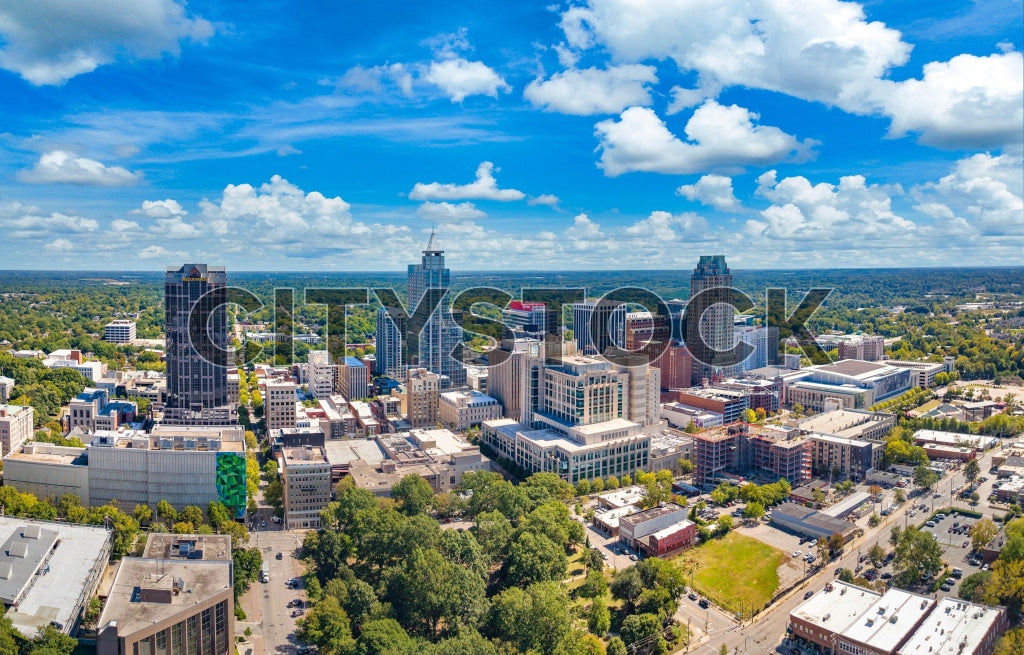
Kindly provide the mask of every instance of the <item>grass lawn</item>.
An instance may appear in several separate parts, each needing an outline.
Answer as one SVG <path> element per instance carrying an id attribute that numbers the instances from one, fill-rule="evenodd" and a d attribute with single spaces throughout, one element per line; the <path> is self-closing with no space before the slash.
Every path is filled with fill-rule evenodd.
<path id="1" fill-rule="evenodd" d="M 720 606 L 732 612 L 743 610 L 746 616 L 750 616 L 751 610 L 763 607 L 775 593 L 779 585 L 777 570 L 784 556 L 783 552 L 755 539 L 731 531 L 723 539 L 713 539 L 696 548 L 681 555 L 675 561 L 686 570 L 686 561 L 696 562 L 697 566 L 693 579 L 696 590 Z"/>

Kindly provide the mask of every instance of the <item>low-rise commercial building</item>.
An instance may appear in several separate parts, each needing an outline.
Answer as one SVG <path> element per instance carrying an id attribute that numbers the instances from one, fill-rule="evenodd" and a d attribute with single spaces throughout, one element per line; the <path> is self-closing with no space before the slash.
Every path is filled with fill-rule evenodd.
<path id="1" fill-rule="evenodd" d="M 485 421 L 502 418 L 503 410 L 498 400 L 478 391 L 450 391 L 439 394 L 439 419 L 442 424 L 458 431 L 464 431 L 473 426 L 477 426 Z"/>
<path id="2" fill-rule="evenodd" d="M 229 544 L 224 555 L 216 543 L 205 544 L 203 536 L 185 535 L 151 535 L 144 558 L 122 558 L 98 622 L 96 648 L 97 655 L 174 655 L 178 653 L 201 655 L 224 655 L 233 651 L 234 631 L 233 572 Z M 174 539 L 178 542 L 166 545 L 166 541 Z"/>
<path id="3" fill-rule="evenodd" d="M 791 502 L 787 502 L 773 508 L 770 513 L 770 519 L 772 523 L 801 535 L 816 539 L 823 538 L 827 539 L 837 533 L 843 536 L 845 541 L 849 541 L 853 536 L 857 528 L 855 524 Z"/>
<path id="4" fill-rule="evenodd" d="M 15 451 L 24 443 L 32 438 L 34 434 L 34 409 L 29 406 L 0 404 L 0 447 L 2 456 L 6 456 Z"/>
<path id="5" fill-rule="evenodd" d="M 915 432 L 913 436 L 915 444 L 926 447 L 932 445 L 962 448 L 968 448 L 981 452 L 995 447 L 999 442 L 998 438 L 988 435 L 975 435 L 923 429 Z"/>
<path id="6" fill-rule="evenodd" d="M 987 655 L 994 652 L 995 644 L 1008 627 L 1008 614 L 1005 608 L 981 605 L 950 597 L 946 597 L 939 600 L 937 605 L 911 637 L 898 651 L 899 655 Z"/>
<path id="7" fill-rule="evenodd" d="M 95 593 L 110 556 L 112 533 L 103 527 L 78 525 L 61 522 L 39 521 L 13 517 L 0 517 L 0 597 L 6 609 L 5 616 L 26 639 L 35 637 L 39 629 L 51 624 L 63 633 L 72 633 L 88 601 Z"/>
<path id="8" fill-rule="evenodd" d="M 662 555 L 678 549 L 692 546 L 696 542 L 697 536 L 696 525 L 687 519 L 687 509 L 673 503 L 670 503 L 619 518 L 619 540 L 631 548 L 639 550 L 650 556 Z"/>
<path id="9" fill-rule="evenodd" d="M 374 448 L 367 447 L 340 449 L 331 444 L 328 454 L 333 469 L 336 464 L 350 474 L 356 486 L 371 490 L 376 496 L 389 497 L 392 489 L 405 475 L 416 474 L 424 478 L 436 493 L 448 492 L 457 487 L 466 473 L 490 469 L 490 460 L 481 454 L 480 449 L 446 429 L 415 430 L 405 433 L 379 436 L 372 441 Z M 362 456 L 355 459 L 342 460 L 353 456 Z"/>
<path id="10" fill-rule="evenodd" d="M 940 373 L 952 373 L 954 369 L 955 357 L 949 356 L 943 358 L 942 362 L 917 361 L 901 360 L 884 360 L 887 365 L 910 369 L 914 375 L 914 384 L 919 387 L 924 388 L 928 388 L 935 385 L 935 377 Z"/>

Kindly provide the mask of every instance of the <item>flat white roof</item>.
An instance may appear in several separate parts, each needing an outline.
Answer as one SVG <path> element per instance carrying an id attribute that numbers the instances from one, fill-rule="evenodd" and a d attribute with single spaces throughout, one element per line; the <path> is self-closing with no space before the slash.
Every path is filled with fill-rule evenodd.
<path id="1" fill-rule="evenodd" d="M 374 440 L 356 439 L 337 440 L 327 439 L 325 443 L 325 449 L 328 460 L 332 466 L 348 464 L 356 460 L 362 460 L 373 466 L 379 465 L 385 458 L 384 453 Z"/>
<path id="2" fill-rule="evenodd" d="M 22 526 L 35 526 L 58 532 L 59 541 L 48 562 L 49 572 L 37 574 L 16 608 L 12 606 L 6 613 L 15 628 L 28 639 L 34 637 L 38 628 L 55 621 L 70 629 L 79 598 L 84 594 L 93 594 L 101 572 L 106 565 L 109 553 L 105 547 L 110 534 L 105 528 L 56 522 L 37 521 L 14 517 L 0 517 L 0 543 L 4 542 Z"/>
<path id="3" fill-rule="evenodd" d="M 842 637 L 859 642 L 883 651 L 892 651 L 914 630 L 914 626 L 928 613 L 934 603 L 932 599 L 895 588 L 890 589 L 842 633 Z"/>
<path id="4" fill-rule="evenodd" d="M 823 509 L 820 513 L 830 516 L 836 517 L 843 513 L 851 510 L 859 506 L 868 500 L 871 495 L 867 492 L 855 492 L 848 497 L 837 503 L 827 508 Z"/>
<path id="5" fill-rule="evenodd" d="M 600 495 L 599 498 L 608 504 L 617 507 L 621 507 L 635 504 L 644 497 L 646 492 L 644 488 L 638 485 L 627 487 Z"/>
<path id="6" fill-rule="evenodd" d="M 691 521 L 684 519 L 660 530 L 654 532 L 648 535 L 660 540 L 680 531 L 693 524 Z"/>
<path id="7" fill-rule="evenodd" d="M 631 504 L 610 509 L 595 513 L 595 520 L 599 520 L 610 528 L 614 529 L 619 524 L 619 520 L 623 517 L 641 511 L 637 506 Z"/>
<path id="8" fill-rule="evenodd" d="M 814 595 L 791 612 L 791 616 L 836 633 L 841 633 L 850 626 L 882 596 L 873 591 L 839 581 L 832 583 L 833 587 L 832 591 L 823 591 Z"/>
<path id="9" fill-rule="evenodd" d="M 913 436 L 915 442 L 925 442 L 934 443 L 952 446 L 960 445 L 964 445 L 978 449 L 983 449 L 997 441 L 994 437 L 983 435 L 974 435 L 922 429 L 915 432 Z"/>
<path id="10" fill-rule="evenodd" d="M 965 652 L 974 654 L 992 626 L 1006 611 L 1002 608 L 978 605 L 952 597 L 942 598 L 935 609 L 899 652 L 899 655 L 959 655 Z"/>

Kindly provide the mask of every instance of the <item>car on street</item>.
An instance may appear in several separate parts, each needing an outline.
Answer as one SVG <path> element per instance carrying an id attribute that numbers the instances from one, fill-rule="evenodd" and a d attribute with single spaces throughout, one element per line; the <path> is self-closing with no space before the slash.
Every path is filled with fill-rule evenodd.
<path id="1" fill-rule="evenodd" d="M 708 600 L 705 598 L 701 598 L 698 603 L 699 607 L 704 609 L 708 608 L 710 604 Z"/>
<path id="2" fill-rule="evenodd" d="M 297 617 L 304 615 L 304 610 L 300 609 L 295 609 L 291 614 L 292 618 Z"/>
<path id="3" fill-rule="evenodd" d="M 969 546 L 970 542 L 969 540 L 962 541 L 961 548 L 966 548 Z"/>
<path id="4" fill-rule="evenodd" d="M 280 560 L 284 559 L 283 558 L 283 554 L 282 552 L 278 552 L 275 557 L 275 559 Z"/>
<path id="5" fill-rule="evenodd" d="M 803 595 L 804 600 L 810 599 L 809 598 L 814 595 L 813 594 L 814 592 L 810 590 L 809 590 Z"/>
<path id="6" fill-rule="evenodd" d="M 698 600 L 698 596 L 695 592 L 691 591 L 688 595 L 688 599 L 692 601 L 696 601 Z"/>
<path id="7" fill-rule="evenodd" d="M 796 550 L 792 553 L 792 557 L 795 558 L 800 557 L 802 554 L 802 550 Z"/>
<path id="8" fill-rule="evenodd" d="M 637 556 L 634 554 L 630 554 L 629 557 L 630 560 L 635 562 L 636 560 L 637 562 Z"/>

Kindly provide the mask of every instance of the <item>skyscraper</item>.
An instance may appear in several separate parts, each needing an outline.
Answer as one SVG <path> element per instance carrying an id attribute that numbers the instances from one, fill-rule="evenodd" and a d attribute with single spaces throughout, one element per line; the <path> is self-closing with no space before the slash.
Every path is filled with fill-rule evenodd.
<path id="1" fill-rule="evenodd" d="M 699 384 L 704 377 L 711 378 L 720 374 L 723 367 L 737 363 L 725 361 L 723 354 L 733 348 L 734 342 L 733 332 L 732 277 L 723 255 L 703 255 L 699 260 L 690 280 L 690 302 L 688 306 L 686 344 L 693 357 L 692 375 L 694 384 Z M 701 295 L 700 308 L 694 302 L 694 297 Z M 700 315 L 696 314 L 702 307 L 704 311 Z M 696 339 L 698 329 L 701 339 Z"/>
<path id="2" fill-rule="evenodd" d="M 624 348 L 625 344 L 626 304 L 606 300 L 600 301 L 588 300 L 573 305 L 573 332 L 579 351 L 588 355 L 602 355 L 610 347 Z"/>
<path id="3" fill-rule="evenodd" d="M 403 340 L 406 330 L 406 319 L 392 317 L 386 308 L 382 307 L 377 311 L 376 324 L 376 372 L 380 375 L 388 376 L 401 380 L 406 378 L 407 369 L 403 357 Z"/>
<path id="4" fill-rule="evenodd" d="M 227 370 L 228 364 L 228 342 L 226 308 L 226 268 L 195 264 L 187 264 L 179 268 L 168 267 L 165 276 L 165 313 L 167 394 L 164 417 L 164 423 L 216 425 L 235 423 L 237 411 L 228 404 Z"/>
<path id="5" fill-rule="evenodd" d="M 442 388 L 465 385 L 466 377 L 464 365 L 451 354 L 461 341 L 462 333 L 460 328 L 452 321 L 447 299 L 430 315 L 419 336 L 418 365 L 442 376 Z M 450 272 L 444 265 L 444 251 L 437 245 L 436 234 L 432 231 L 427 247 L 423 250 L 421 264 L 410 264 L 408 268 L 408 310 L 411 315 L 430 289 L 446 290 L 449 286 Z"/>

